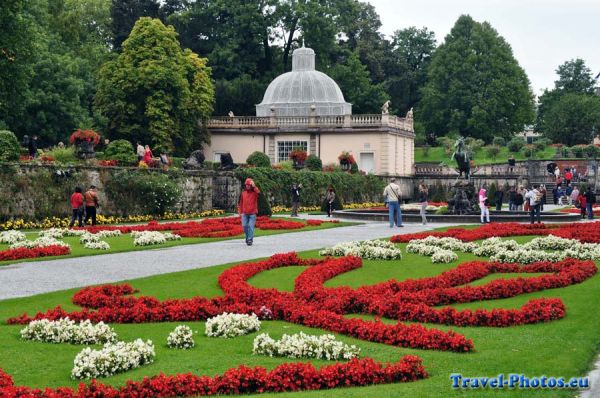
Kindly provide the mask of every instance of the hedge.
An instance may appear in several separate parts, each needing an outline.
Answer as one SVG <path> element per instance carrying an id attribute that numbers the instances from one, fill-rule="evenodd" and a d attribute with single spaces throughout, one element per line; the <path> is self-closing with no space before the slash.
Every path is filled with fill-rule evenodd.
<path id="1" fill-rule="evenodd" d="M 371 175 L 351 174 L 344 172 L 322 172 L 305 170 L 293 171 L 256 167 L 258 168 L 244 168 L 236 170 L 236 176 L 242 181 L 249 177 L 253 179 L 258 187 L 265 192 L 270 200 L 271 205 L 291 205 L 291 187 L 293 183 L 302 184 L 301 204 L 307 206 L 321 205 L 327 189 L 332 185 L 342 203 L 355 203 L 371 201 L 382 202 L 382 193 L 386 183 L 378 177 Z"/>

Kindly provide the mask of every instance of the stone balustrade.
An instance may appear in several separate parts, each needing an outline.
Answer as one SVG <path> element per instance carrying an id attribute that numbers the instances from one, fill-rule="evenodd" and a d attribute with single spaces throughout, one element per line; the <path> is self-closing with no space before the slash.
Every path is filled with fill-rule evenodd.
<path id="1" fill-rule="evenodd" d="M 387 127 L 412 132 L 414 131 L 412 119 L 400 118 L 392 115 L 378 114 L 363 114 L 359 115 L 331 116 L 299 116 L 277 117 L 255 117 L 251 116 L 217 117 L 211 118 L 206 126 L 210 129 L 227 129 L 231 128 L 248 129 L 273 128 L 350 128 L 373 127 Z"/>

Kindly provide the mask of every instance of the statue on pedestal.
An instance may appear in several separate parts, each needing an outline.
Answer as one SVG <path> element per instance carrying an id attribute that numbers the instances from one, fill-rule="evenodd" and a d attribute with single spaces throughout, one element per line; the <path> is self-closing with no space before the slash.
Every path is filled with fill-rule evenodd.
<path id="1" fill-rule="evenodd" d="M 392 101 L 388 100 L 382 105 L 381 110 L 382 115 L 388 115 L 389 113 L 389 109 L 391 102 Z"/>
<path id="2" fill-rule="evenodd" d="M 465 142 L 463 137 L 459 137 L 456 141 L 454 145 L 455 150 L 453 154 L 451 159 L 456 161 L 457 163 L 459 174 L 459 178 L 464 173 L 466 181 L 470 179 L 470 158 L 466 148 Z"/>

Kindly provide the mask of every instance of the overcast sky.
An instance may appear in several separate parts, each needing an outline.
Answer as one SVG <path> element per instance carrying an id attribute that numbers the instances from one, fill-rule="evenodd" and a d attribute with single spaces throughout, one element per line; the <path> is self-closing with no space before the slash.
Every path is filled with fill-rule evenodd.
<path id="1" fill-rule="evenodd" d="M 531 82 L 534 94 L 540 95 L 544 88 L 552 88 L 556 79 L 555 71 L 560 64 L 572 58 L 582 58 L 595 76 L 600 72 L 600 0 L 421 0 L 404 1 L 399 0 L 366 0 L 375 6 L 383 24 L 382 30 L 388 37 L 396 30 L 411 26 L 426 27 L 435 32 L 438 44 L 442 42 L 460 15 L 468 14 L 479 22 L 488 21 L 496 30 L 512 47 L 515 58 L 526 72 Z"/>

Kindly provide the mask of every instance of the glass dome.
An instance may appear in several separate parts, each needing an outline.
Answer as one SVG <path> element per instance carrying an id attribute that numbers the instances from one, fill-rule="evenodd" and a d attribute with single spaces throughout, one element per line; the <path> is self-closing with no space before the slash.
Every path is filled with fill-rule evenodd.
<path id="1" fill-rule="evenodd" d="M 283 74 L 274 79 L 269 85 L 264 95 L 262 102 L 255 107 L 257 116 L 270 116 L 273 108 L 275 116 L 311 116 L 311 108 L 314 108 L 314 114 L 319 116 L 336 115 L 346 115 L 351 114 L 351 104 L 346 102 L 340 89 L 336 82 L 324 73 L 315 70 L 315 52 L 309 48 L 303 47 L 295 50 L 292 54 L 292 71 Z"/>

